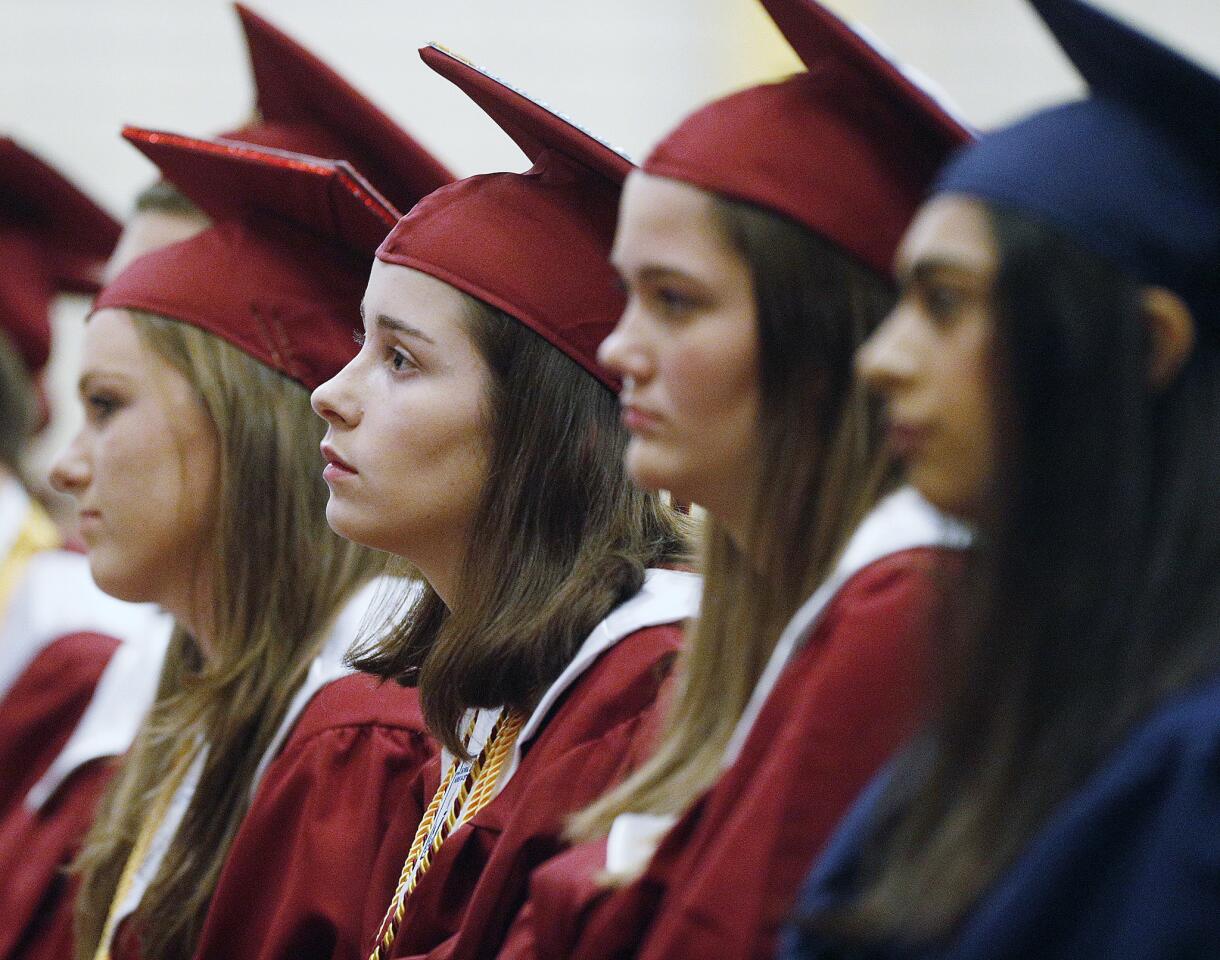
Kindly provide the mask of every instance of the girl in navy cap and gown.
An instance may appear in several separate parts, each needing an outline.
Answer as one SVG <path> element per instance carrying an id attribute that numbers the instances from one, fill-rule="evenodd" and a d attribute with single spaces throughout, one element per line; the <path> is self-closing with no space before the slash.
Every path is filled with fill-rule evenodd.
<path id="1" fill-rule="evenodd" d="M 852 799 L 914 726 L 920 697 L 924 642 L 942 586 L 967 535 L 908 489 L 893 490 L 874 409 L 851 376 L 854 350 L 893 302 L 885 264 L 937 167 L 969 135 L 948 113 L 845 24 L 807 0 L 774 0 L 765 6 L 808 65 L 808 72 L 728 97 L 694 114 L 662 141 L 625 188 L 612 259 L 629 291 L 626 311 L 600 356 L 627 379 L 623 418 L 633 433 L 626 460 L 634 480 L 700 503 L 710 514 L 704 557 L 707 586 L 661 743 L 638 775 L 576 819 L 572 831 L 592 839 L 534 874 L 530 900 L 502 953 L 504 957 L 753 957 L 767 955 L 813 857 Z"/>
<path id="2" fill-rule="evenodd" d="M 923 733 L 855 807 L 811 877 L 784 957 L 1201 959 L 1220 949 L 1220 515 L 1215 494 L 1220 476 L 1220 79 L 1078 0 L 1035 0 L 1034 5 L 1091 86 L 1089 99 L 1050 109 L 989 135 L 950 164 L 908 233 L 895 263 L 904 293 L 898 306 L 860 355 L 860 369 L 886 399 L 913 483 L 944 508 L 976 520 L 980 537 L 951 630 L 938 637 L 935 708 Z"/>
<path id="3" fill-rule="evenodd" d="M 618 419 L 617 379 L 596 361 L 596 349 L 622 309 L 622 297 L 607 260 L 620 186 L 631 165 L 621 155 L 535 102 L 438 49 L 428 48 L 423 59 L 469 94 L 535 162 L 529 173 L 475 176 L 435 191 L 400 221 L 379 249 L 363 304 L 365 340 L 358 358 L 314 394 L 314 406 L 330 425 L 326 440 L 330 524 L 344 536 L 408 558 L 428 582 L 423 597 L 358 661 L 366 670 L 418 688 L 428 725 L 445 750 L 423 770 L 419 798 L 428 810 L 422 825 L 405 815 L 387 833 L 382 856 L 402 873 L 370 955 L 472 957 L 493 954 L 524 897 L 529 870 L 562 848 L 565 819 L 623 777 L 653 726 L 656 697 L 678 648 L 683 621 L 697 610 L 699 577 L 674 567 L 687 555 L 683 518 L 658 497 L 632 488 L 621 462 L 627 435 Z"/>
<path id="4" fill-rule="evenodd" d="M 342 366 L 355 350 L 352 336 L 368 257 L 399 213 L 348 166 L 309 157 L 133 129 L 127 134 L 213 222 L 203 233 L 135 260 L 102 290 L 87 328 L 81 389 L 86 424 L 56 467 L 54 481 L 78 498 L 93 574 L 104 590 L 164 605 L 178 621 L 153 708 L 107 791 L 77 864 L 76 956 L 169 958 L 201 955 L 217 910 L 240 912 L 244 934 L 210 948 L 223 956 L 354 956 L 366 935 L 359 924 L 373 880 L 371 859 L 386 821 L 409 807 L 407 786 L 432 751 L 413 692 L 354 676 L 342 661 L 380 601 L 411 587 L 399 578 L 376 578 L 382 559 L 331 534 L 324 521 L 325 486 L 316 474 L 322 428 L 308 407 L 308 391 Z M 71 912 L 65 903 L 40 931 L 39 946 L 47 956 L 71 953 Z M 234 875 L 232 857 L 256 872 Z"/>

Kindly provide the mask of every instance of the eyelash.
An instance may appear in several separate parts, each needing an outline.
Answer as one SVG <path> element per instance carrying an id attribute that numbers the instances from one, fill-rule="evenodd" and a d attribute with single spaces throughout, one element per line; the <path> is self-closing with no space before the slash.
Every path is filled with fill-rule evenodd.
<path id="1" fill-rule="evenodd" d="M 386 348 L 385 359 L 395 373 L 403 373 L 416 367 L 414 360 L 408 353 L 396 347 L 390 346 Z M 367 341 L 367 335 L 362 331 L 354 331 L 353 339 L 362 349 Z M 397 365 L 398 360 L 403 362 Z"/>

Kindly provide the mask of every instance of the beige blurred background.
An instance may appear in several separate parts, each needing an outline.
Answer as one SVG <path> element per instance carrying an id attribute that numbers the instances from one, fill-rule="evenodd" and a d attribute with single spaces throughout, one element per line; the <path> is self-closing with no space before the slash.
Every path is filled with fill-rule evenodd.
<path id="1" fill-rule="evenodd" d="M 415 50 L 436 39 L 569 115 L 636 158 L 689 110 L 719 94 L 796 69 L 797 62 L 753 0 L 346 0 L 252 0 L 250 5 L 316 51 L 461 173 L 524 167 L 512 143 L 466 99 L 421 65 Z M 115 214 L 122 217 L 136 191 L 152 179 L 152 167 L 116 136 L 123 122 L 202 134 L 234 127 L 250 112 L 252 94 L 237 20 L 224 0 L 0 0 L 0 128 L 66 171 Z M 874 35 L 899 59 L 928 77 L 979 127 L 994 125 L 1081 90 L 1075 76 L 1022 0 L 828 0 L 828 5 Z M 1220 0 L 1102 0 L 1102 4 L 1220 71 Z M 53 364 L 58 420 L 37 453 L 42 463 L 73 429 L 77 412 L 70 395 L 84 305 L 65 301 L 56 311 L 60 345 Z"/>

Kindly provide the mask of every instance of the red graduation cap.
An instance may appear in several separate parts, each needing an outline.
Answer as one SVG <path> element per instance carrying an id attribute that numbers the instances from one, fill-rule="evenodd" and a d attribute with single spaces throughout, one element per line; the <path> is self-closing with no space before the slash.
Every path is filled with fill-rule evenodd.
<path id="1" fill-rule="evenodd" d="M 51 338 L 49 311 L 53 295 L 60 290 L 91 293 L 97 289 L 100 271 L 118 239 L 121 225 L 53 168 L 8 138 L 0 138 L 0 330 L 10 337 L 32 375 L 40 372 L 49 358 Z"/>
<path id="2" fill-rule="evenodd" d="M 352 334 L 360 327 L 359 310 L 373 253 L 400 213 L 347 163 L 228 141 L 200 139 L 129 127 L 123 135 L 158 165 L 163 175 L 209 215 L 214 223 L 200 234 L 137 259 L 99 294 L 94 308 L 120 308 L 150 312 L 195 325 L 222 338 L 311 390 L 338 372 L 357 351 Z"/>
<path id="3" fill-rule="evenodd" d="M 453 174 L 425 148 L 314 54 L 244 5 L 235 4 L 246 39 L 256 90 L 257 119 L 223 137 L 311 156 L 346 160 L 403 211 L 409 208 L 414 201 L 453 179 Z"/>
<path id="4" fill-rule="evenodd" d="M 471 177 L 441 188 L 417 203 L 383 242 L 376 255 L 380 260 L 423 271 L 510 314 L 577 362 L 605 385 L 617 391 L 620 382 L 596 361 L 597 348 L 616 323 L 625 304 L 609 259 L 622 183 L 633 166 L 627 158 L 554 111 L 436 46 L 420 50 L 424 62 L 461 88 L 516 142 L 534 165 L 524 174 L 496 173 Z"/>
<path id="5" fill-rule="evenodd" d="M 763 5 L 808 69 L 782 82 L 754 87 L 717 101 L 688 117 L 656 147 L 642 166 L 650 174 L 680 180 L 721 195 L 757 204 L 794 220 L 828 238 L 877 271 L 888 274 L 897 245 L 941 164 L 955 148 L 969 140 L 971 133 L 947 109 L 869 41 L 813 0 L 763 0 Z"/>

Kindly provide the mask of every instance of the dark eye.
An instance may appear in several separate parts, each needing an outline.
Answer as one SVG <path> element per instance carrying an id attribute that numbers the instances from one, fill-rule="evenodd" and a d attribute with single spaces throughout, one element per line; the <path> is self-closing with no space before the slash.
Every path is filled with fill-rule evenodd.
<path id="1" fill-rule="evenodd" d="M 415 365 L 410 356 L 404 351 L 395 347 L 388 347 L 386 354 L 387 362 L 395 373 L 403 373 L 408 372 L 413 369 Z"/>
<path id="2" fill-rule="evenodd" d="M 91 421 L 99 423 L 105 421 L 119 409 L 121 403 L 115 398 L 107 394 L 93 393 L 85 397 L 86 415 Z"/>
<path id="3" fill-rule="evenodd" d="M 672 317 L 681 317 L 687 315 L 698 306 L 697 300 L 677 288 L 665 286 L 660 286 L 654 292 L 653 297 L 661 312 Z"/>
<path id="4" fill-rule="evenodd" d="M 923 306 L 931 320 L 936 323 L 943 324 L 952 321 L 961 310 L 968 300 L 968 294 L 959 288 L 941 283 L 932 283 L 924 288 L 921 295 Z"/>

